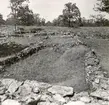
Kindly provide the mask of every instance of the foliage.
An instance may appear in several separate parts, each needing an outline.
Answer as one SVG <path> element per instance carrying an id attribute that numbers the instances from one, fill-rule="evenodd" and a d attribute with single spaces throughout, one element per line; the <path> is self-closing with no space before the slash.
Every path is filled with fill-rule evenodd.
<path id="1" fill-rule="evenodd" d="M 79 8 L 75 5 L 77 4 L 73 4 L 70 2 L 66 4 L 65 3 L 65 8 L 63 10 L 63 14 L 58 16 L 58 18 L 53 20 L 53 25 L 54 25 L 57 26 L 55 25 L 62 26 L 75 27 L 77 24 L 78 26 L 81 18 L 81 14 Z"/>
<path id="2" fill-rule="evenodd" d="M 5 20 L 3 18 L 2 14 L 0 14 L 0 25 L 5 24 Z"/>
<path id="3" fill-rule="evenodd" d="M 53 24 L 52 22 L 48 21 L 44 24 L 47 26 L 52 26 Z M 54 25 L 54 26 L 55 26 L 56 25 Z"/>
<path id="4" fill-rule="evenodd" d="M 40 26 L 42 25 L 45 26 L 45 22 L 46 20 L 45 19 L 40 17 L 40 14 L 34 14 L 34 24 Z"/>
<path id="5" fill-rule="evenodd" d="M 96 3 L 97 7 L 96 5 L 96 10 L 100 10 L 98 11 L 109 13 L 109 0 L 97 0 L 99 2 Z"/>
<path id="6" fill-rule="evenodd" d="M 30 10 L 28 5 L 24 6 L 20 6 L 17 14 L 17 17 L 20 25 L 27 25 L 27 26 L 35 24 L 34 23 L 34 19 L 32 10 Z"/>
<path id="7" fill-rule="evenodd" d="M 17 19 L 17 14 L 19 10 L 20 6 L 21 7 L 23 3 L 24 2 L 28 0 L 10 0 L 10 5 L 11 11 L 10 15 L 13 17 L 15 25 L 15 29 L 16 31 L 16 27 L 17 21 L 16 23 Z"/>
<path id="8" fill-rule="evenodd" d="M 64 20 L 68 22 L 68 25 L 69 27 L 74 25 L 75 24 L 71 24 L 74 23 L 76 22 L 76 24 L 79 20 L 81 16 L 81 14 L 78 7 L 77 8 L 76 4 L 73 4 L 69 2 L 70 3 L 65 4 L 65 9 L 63 11 L 63 16 Z"/>
<path id="9" fill-rule="evenodd" d="M 92 15 L 91 14 L 90 19 L 86 19 L 85 17 L 81 18 L 81 26 L 109 26 L 109 20 L 107 19 L 105 19 L 105 15 L 99 14 L 97 15 Z"/>

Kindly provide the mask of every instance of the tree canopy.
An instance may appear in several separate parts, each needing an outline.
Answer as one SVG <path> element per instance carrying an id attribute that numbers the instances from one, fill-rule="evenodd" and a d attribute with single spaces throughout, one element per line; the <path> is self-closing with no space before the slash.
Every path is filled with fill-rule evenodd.
<path id="1" fill-rule="evenodd" d="M 28 25 L 26 26 L 31 25 L 35 24 L 34 23 L 34 18 L 32 10 L 30 10 L 28 5 L 24 6 L 19 7 L 19 9 L 17 15 L 17 19 L 18 17 L 19 24 L 24 25 Z"/>
<path id="2" fill-rule="evenodd" d="M 65 4 L 65 8 L 63 10 L 62 15 L 59 15 L 58 18 L 53 20 L 53 24 L 55 25 L 64 26 L 72 27 L 76 25 L 79 25 L 79 22 L 81 18 L 81 14 L 79 9 L 76 5 L 75 2 L 73 5 L 70 1 L 69 3 Z"/>
<path id="3" fill-rule="evenodd" d="M 109 0 L 96 0 L 99 1 L 95 4 L 97 5 L 96 8 L 98 10 L 102 12 L 104 12 L 109 13 Z"/>

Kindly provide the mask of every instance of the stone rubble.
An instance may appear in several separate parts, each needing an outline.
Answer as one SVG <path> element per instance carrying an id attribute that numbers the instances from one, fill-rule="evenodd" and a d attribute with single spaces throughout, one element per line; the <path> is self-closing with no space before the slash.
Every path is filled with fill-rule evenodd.
<path id="1" fill-rule="evenodd" d="M 0 104 L 3 105 L 109 105 L 109 78 L 104 78 L 106 77 L 102 78 L 101 78 L 99 82 L 99 87 L 97 90 L 93 91 L 88 91 L 79 93 L 75 93 L 72 87 L 61 86 L 46 84 L 48 83 L 39 83 L 41 82 L 27 80 L 22 82 L 12 79 L 0 79 Z M 107 85 L 103 88 L 102 84 L 103 84 Z"/>

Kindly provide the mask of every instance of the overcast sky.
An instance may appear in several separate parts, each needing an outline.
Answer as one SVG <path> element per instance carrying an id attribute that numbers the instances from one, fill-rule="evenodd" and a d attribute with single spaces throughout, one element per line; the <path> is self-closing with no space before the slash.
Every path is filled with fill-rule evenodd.
<path id="1" fill-rule="evenodd" d="M 97 0 L 30 0 L 30 4 L 29 2 L 30 7 L 33 11 L 35 13 L 39 13 L 41 16 L 42 17 L 46 19 L 46 20 L 50 20 L 51 21 L 59 15 L 61 14 L 64 7 L 64 4 L 69 2 L 76 3 L 80 10 L 82 15 L 83 16 L 87 18 L 92 14 L 95 14 L 94 9 L 93 11 L 94 3 L 95 5 Z M 10 9 L 8 8 L 9 6 L 9 0 L 1 0 L 2 2 L 0 4 L 0 13 L 2 13 L 4 18 L 5 19 L 6 19 L 8 14 L 10 13 Z"/>

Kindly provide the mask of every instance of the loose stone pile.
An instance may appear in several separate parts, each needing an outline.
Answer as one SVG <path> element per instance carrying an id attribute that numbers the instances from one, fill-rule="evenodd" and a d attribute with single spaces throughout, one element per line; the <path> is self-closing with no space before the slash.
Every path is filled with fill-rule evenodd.
<path id="1" fill-rule="evenodd" d="M 75 93 L 72 87 L 61 86 L 51 85 L 46 83 L 42 83 L 35 81 L 28 81 L 30 80 L 23 81 L 19 81 L 12 79 L 1 79 L 0 82 L 0 95 L 1 105 L 108 105 L 109 103 L 109 79 L 105 78 L 101 78 L 99 84 L 99 89 L 93 92 L 87 92 Z"/>

